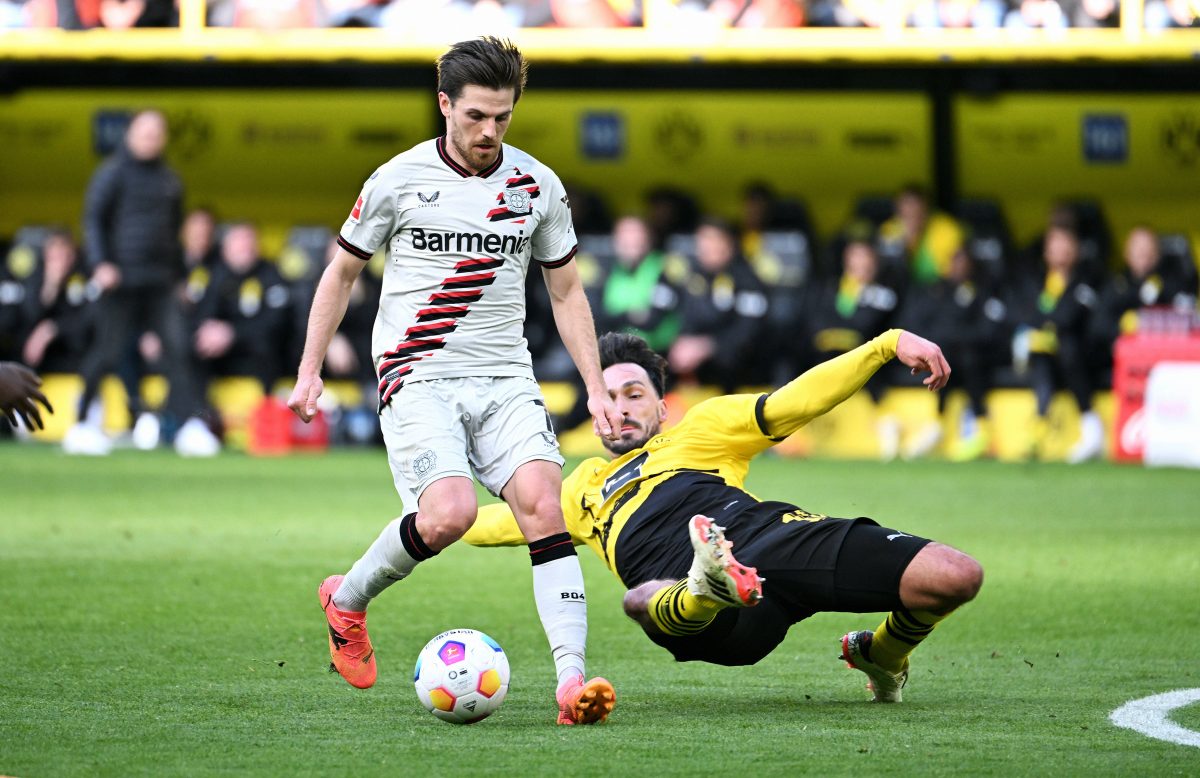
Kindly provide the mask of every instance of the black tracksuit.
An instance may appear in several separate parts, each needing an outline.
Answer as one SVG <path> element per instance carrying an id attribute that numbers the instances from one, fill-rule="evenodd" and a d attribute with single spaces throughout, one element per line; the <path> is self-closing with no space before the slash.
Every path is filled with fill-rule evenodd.
<path id="1" fill-rule="evenodd" d="M 195 319 L 202 326 L 206 320 L 219 320 L 232 326 L 235 333 L 234 342 L 225 354 L 213 360 L 199 360 L 198 372 L 203 386 L 211 376 L 252 376 L 258 378 L 268 394 L 272 385 L 285 371 L 284 359 L 293 321 L 292 291 L 272 264 L 260 261 L 246 273 L 236 273 L 224 264 L 218 265 L 206 290 L 195 311 Z"/>
<path id="2" fill-rule="evenodd" d="M 102 164 L 92 177 L 85 198 L 84 221 L 85 253 L 90 269 L 107 262 L 117 267 L 122 275 L 118 286 L 105 293 L 98 302 L 95 343 L 81 366 L 85 387 L 80 406 L 81 417 L 96 394 L 102 376 L 113 371 L 130 351 L 132 340 L 149 329 L 158 333 L 163 347 L 163 367 L 171 390 L 167 408 L 180 420 L 201 410 L 201 400 L 188 367 L 189 335 L 174 289 L 183 274 L 179 234 L 182 218 L 183 186 L 178 176 L 161 160 L 138 160 L 123 149 Z M 131 412 L 138 413 L 139 402 L 136 396 L 130 398 Z"/>

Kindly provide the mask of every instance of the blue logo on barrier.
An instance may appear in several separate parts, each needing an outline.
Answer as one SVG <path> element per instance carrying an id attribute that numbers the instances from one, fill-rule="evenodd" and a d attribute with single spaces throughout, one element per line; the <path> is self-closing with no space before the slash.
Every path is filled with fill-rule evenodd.
<path id="1" fill-rule="evenodd" d="M 1085 161 L 1093 163 L 1121 163 L 1128 161 L 1129 149 L 1129 132 L 1127 119 L 1124 115 L 1104 114 L 1084 115 L 1082 133 L 1083 152 Z"/>
<path id="2" fill-rule="evenodd" d="M 607 112 L 584 113 L 581 120 L 581 131 L 582 153 L 586 159 L 618 159 L 624 155 L 625 147 L 625 126 L 623 117 L 619 113 Z"/>

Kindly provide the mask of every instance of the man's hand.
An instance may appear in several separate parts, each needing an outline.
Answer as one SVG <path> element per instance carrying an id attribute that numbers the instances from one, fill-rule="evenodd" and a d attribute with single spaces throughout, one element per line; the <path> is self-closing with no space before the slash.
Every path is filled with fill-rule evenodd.
<path id="1" fill-rule="evenodd" d="M 617 440 L 620 436 L 622 417 L 618 411 L 611 397 L 605 392 L 589 392 L 587 406 L 593 418 L 593 429 L 596 434 L 608 440 Z"/>
<path id="2" fill-rule="evenodd" d="M 106 292 L 120 285 L 121 279 L 121 272 L 117 266 L 109 262 L 104 262 L 96 266 L 91 279 L 92 283 L 102 292 Z"/>
<path id="3" fill-rule="evenodd" d="M 315 374 L 300 374 L 288 402 L 288 406 L 303 422 L 308 423 L 314 418 L 317 412 L 317 401 L 323 391 L 323 382 L 319 375 Z"/>
<path id="4" fill-rule="evenodd" d="M 23 365 L 12 362 L 0 362 L 0 411 L 15 428 L 17 416 L 22 420 L 27 428 L 45 429 L 37 403 L 45 407 L 46 411 L 52 413 L 53 409 L 45 396 L 38 388 L 41 384 L 41 379 L 31 370 Z"/>
<path id="5" fill-rule="evenodd" d="M 199 326 L 194 337 L 194 346 L 197 354 L 206 359 L 216 359 L 226 354 L 233 345 L 236 338 L 236 333 L 232 325 L 227 322 L 216 319 L 207 319 Z"/>
<path id="6" fill-rule="evenodd" d="M 713 356 L 716 349 L 715 340 L 709 336 L 699 335 L 681 335 L 676 340 L 669 351 L 668 360 L 672 372 L 681 375 L 690 375 Z"/>
<path id="7" fill-rule="evenodd" d="M 939 346 L 932 342 L 907 331 L 902 331 L 897 343 L 896 356 L 904 364 L 910 367 L 913 375 L 928 371 L 931 375 L 924 379 L 923 383 L 933 392 L 944 388 L 949 378 L 951 370 Z"/>

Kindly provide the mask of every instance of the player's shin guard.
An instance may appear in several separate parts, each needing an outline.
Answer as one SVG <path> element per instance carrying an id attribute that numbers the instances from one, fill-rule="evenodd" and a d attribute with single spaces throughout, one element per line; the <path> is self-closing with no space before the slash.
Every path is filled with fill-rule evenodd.
<path id="1" fill-rule="evenodd" d="M 869 649 L 871 661 L 892 672 L 898 672 L 904 665 L 905 658 L 932 632 L 934 628 L 945 616 L 925 611 L 912 611 L 901 609 L 891 613 L 875 631 Z"/>
<path id="2" fill-rule="evenodd" d="M 370 601 L 393 583 L 407 577 L 417 564 L 435 555 L 422 540 L 416 526 L 416 514 L 412 513 L 389 523 L 363 556 L 352 567 L 334 596 L 334 603 L 337 608 L 349 611 L 364 611 Z"/>
<path id="3" fill-rule="evenodd" d="M 559 684 L 575 676 L 584 674 L 587 630 L 587 617 L 583 575 L 570 535 L 564 532 L 529 543 L 536 606 L 551 648 Z"/>
<path id="4" fill-rule="evenodd" d="M 696 634 L 707 627 L 725 605 L 707 597 L 695 595 L 688 590 L 688 581 L 685 579 L 659 590 L 651 599 L 648 608 L 648 614 L 655 625 L 665 634 L 677 636 Z"/>

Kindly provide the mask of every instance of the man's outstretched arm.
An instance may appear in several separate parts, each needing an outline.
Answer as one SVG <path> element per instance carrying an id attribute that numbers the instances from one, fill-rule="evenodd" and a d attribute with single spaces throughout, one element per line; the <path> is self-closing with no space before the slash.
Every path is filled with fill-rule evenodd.
<path id="1" fill-rule="evenodd" d="M 950 368 L 937 345 L 912 333 L 893 328 L 857 348 L 814 367 L 768 396 L 763 408 L 763 419 L 772 438 L 783 439 L 814 419 L 828 412 L 859 390 L 875 372 L 894 357 L 912 369 L 914 375 L 927 370 L 930 374 L 923 382 L 931 391 L 941 390 L 949 379 Z"/>
<path id="2" fill-rule="evenodd" d="M 592 416 L 596 433 L 611 440 L 617 437 L 622 419 L 608 394 L 599 363 L 597 340 L 591 310 L 573 261 L 559 268 L 542 270 L 550 296 L 554 318 L 561 338 L 577 367 L 585 385 L 588 398 L 587 406 Z"/>

